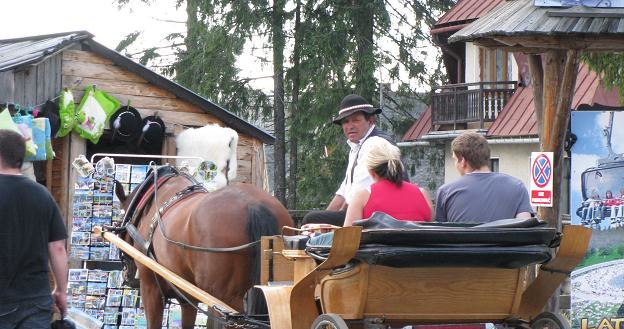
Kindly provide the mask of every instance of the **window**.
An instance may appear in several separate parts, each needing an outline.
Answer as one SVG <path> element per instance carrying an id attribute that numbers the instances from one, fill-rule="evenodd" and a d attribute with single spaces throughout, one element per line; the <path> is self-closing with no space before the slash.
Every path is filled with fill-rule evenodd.
<path id="1" fill-rule="evenodd" d="M 480 80 L 485 82 L 490 81 L 511 81 L 512 79 L 511 65 L 512 61 L 511 57 L 511 53 L 498 49 L 492 50 L 490 49 L 480 48 L 479 54 L 480 56 Z"/>
<path id="2" fill-rule="evenodd" d="M 491 159 L 490 160 L 490 168 L 492 172 L 499 172 L 499 159 L 497 158 L 493 158 Z"/>

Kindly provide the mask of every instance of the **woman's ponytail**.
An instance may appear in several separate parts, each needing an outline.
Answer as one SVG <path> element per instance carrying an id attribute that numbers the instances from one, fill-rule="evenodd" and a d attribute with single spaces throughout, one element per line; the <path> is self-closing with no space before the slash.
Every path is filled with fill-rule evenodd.
<path id="1" fill-rule="evenodd" d="M 368 169 L 374 171 L 380 178 L 389 180 L 397 186 L 401 186 L 402 182 L 404 168 L 400 158 L 400 150 L 395 146 L 380 137 L 371 147 L 366 160 Z"/>

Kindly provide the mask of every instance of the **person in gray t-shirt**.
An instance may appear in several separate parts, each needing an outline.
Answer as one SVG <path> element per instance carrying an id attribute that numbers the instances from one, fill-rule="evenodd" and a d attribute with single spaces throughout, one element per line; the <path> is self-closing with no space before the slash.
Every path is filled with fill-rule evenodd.
<path id="1" fill-rule="evenodd" d="M 453 182 L 445 184 L 437 191 L 435 221 L 445 222 L 483 223 L 501 219 L 514 218 L 531 218 L 533 211 L 529 201 L 528 191 L 522 182 L 516 178 L 505 174 L 491 172 L 489 167 L 490 157 L 490 151 L 486 138 L 476 133 L 464 133 L 453 140 L 451 147 L 456 168 L 462 177 Z"/>

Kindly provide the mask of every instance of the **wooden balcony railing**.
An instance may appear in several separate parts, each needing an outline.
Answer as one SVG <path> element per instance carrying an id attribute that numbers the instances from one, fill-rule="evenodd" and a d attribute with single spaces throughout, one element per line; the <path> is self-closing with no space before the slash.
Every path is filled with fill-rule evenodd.
<path id="1" fill-rule="evenodd" d="M 476 122 L 480 122 L 480 128 L 484 128 L 484 122 L 493 122 L 516 89 L 517 81 L 500 81 L 498 82 L 482 82 L 448 85 L 437 87 L 433 89 L 432 105 L 432 126 L 435 130 L 435 125 L 442 125 L 453 124 L 455 129 L 457 124 Z"/>

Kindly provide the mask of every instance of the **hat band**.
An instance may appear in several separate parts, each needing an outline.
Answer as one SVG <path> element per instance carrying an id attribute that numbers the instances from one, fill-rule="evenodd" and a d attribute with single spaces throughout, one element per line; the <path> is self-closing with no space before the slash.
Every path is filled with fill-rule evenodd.
<path id="1" fill-rule="evenodd" d="M 356 109 L 365 108 L 372 108 L 374 107 L 370 104 L 359 104 L 361 105 L 356 105 L 345 108 L 340 110 L 339 113 L 340 114 L 344 113 L 344 112 Z"/>

